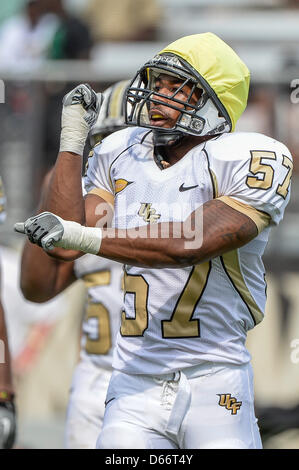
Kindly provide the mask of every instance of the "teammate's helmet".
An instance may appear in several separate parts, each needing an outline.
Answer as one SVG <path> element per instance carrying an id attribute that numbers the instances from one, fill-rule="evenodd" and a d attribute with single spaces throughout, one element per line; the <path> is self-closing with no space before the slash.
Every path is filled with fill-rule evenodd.
<path id="1" fill-rule="evenodd" d="M 105 90 L 103 94 L 104 98 L 96 124 L 93 127 L 90 132 L 90 143 L 92 147 L 101 141 L 105 137 L 111 133 L 126 127 L 125 121 L 126 89 L 130 82 L 128 81 L 120 81 Z"/>
<path id="2" fill-rule="evenodd" d="M 131 107 L 126 113 L 126 123 L 130 125 L 153 128 L 158 132 L 159 128 L 150 124 L 149 113 L 150 103 L 162 104 L 158 97 L 164 98 L 163 105 L 182 111 L 173 129 L 164 129 L 160 128 L 163 133 L 189 134 L 199 136 L 211 135 L 233 131 L 237 120 L 246 107 L 249 88 L 250 73 L 246 66 L 232 49 L 228 45 L 215 35 L 211 33 L 203 33 L 182 38 L 170 44 L 142 67 L 131 82 L 127 92 L 127 100 Z M 156 79 L 161 73 L 178 77 L 182 82 L 182 87 L 187 84 L 191 86 L 191 91 L 186 102 L 176 99 L 177 90 L 171 97 L 161 94 L 154 89 Z M 191 96 L 197 87 L 203 90 L 195 106 L 190 103 Z M 165 97 L 172 102 L 166 104 Z"/>
<path id="3" fill-rule="evenodd" d="M 5 221 L 6 215 L 6 198 L 4 190 L 4 188 L 1 176 L 0 177 L 0 223 L 2 223 Z"/>

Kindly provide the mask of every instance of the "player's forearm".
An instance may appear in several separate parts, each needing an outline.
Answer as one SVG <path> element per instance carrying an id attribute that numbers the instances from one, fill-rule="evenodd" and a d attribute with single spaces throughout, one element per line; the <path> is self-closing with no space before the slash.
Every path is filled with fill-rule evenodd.
<path id="1" fill-rule="evenodd" d="M 82 193 L 82 156 L 69 152 L 60 152 L 58 156 L 57 160 L 50 179 L 48 189 L 44 197 L 43 206 L 43 210 L 51 212 L 61 217 L 66 220 L 71 220 L 79 223 L 84 226 L 85 222 L 85 216 L 84 201 Z"/>
<path id="2" fill-rule="evenodd" d="M 21 264 L 20 287 L 25 298 L 30 301 L 38 303 L 43 303 L 53 298 L 65 288 L 62 284 L 61 279 L 60 270 L 61 264 L 57 258 L 60 250 L 56 248 L 56 257 L 51 257 L 39 247 L 27 241 L 23 248 Z M 48 204 L 57 204 L 57 190 L 54 201 L 51 200 L 51 179 L 55 171 L 54 168 L 44 178 L 41 195 L 37 212 L 40 213 L 45 211 Z M 61 180 L 58 172 L 56 179 L 59 187 L 62 184 L 58 182 Z M 69 251 L 67 256 L 70 257 Z"/>
<path id="3" fill-rule="evenodd" d="M 44 194 L 43 199 L 43 211 L 51 212 L 65 219 L 74 221 L 84 225 L 85 223 L 85 208 L 82 190 L 82 156 L 69 152 L 60 152 L 50 178 L 47 190 Z M 51 256 L 57 260 L 72 261 L 81 256 L 83 254 L 78 250 L 66 252 L 58 248 L 52 251 Z"/>
<path id="4" fill-rule="evenodd" d="M 100 256 L 115 260 L 121 263 L 153 268 L 178 268 L 201 263 L 240 247 L 252 240 L 258 234 L 256 224 L 247 216 L 231 208 L 222 202 L 214 200 L 205 204 L 202 210 L 195 211 L 184 223 L 157 224 L 153 234 L 153 226 L 148 226 L 125 230 L 105 229 L 99 252 Z"/>
<path id="5" fill-rule="evenodd" d="M 246 216 L 229 207 L 220 201 L 213 200 L 207 203 L 201 208 L 193 212 L 185 222 L 179 223 L 165 223 L 157 224 L 154 228 L 150 225 L 133 229 L 121 230 L 107 229 L 103 230 L 103 237 L 98 255 L 126 264 L 156 268 L 178 268 L 201 263 L 246 244 L 257 235 L 257 229 L 253 221 Z"/>
<path id="6" fill-rule="evenodd" d="M 64 250 L 79 250 L 84 253 L 95 254 L 122 263 L 145 267 L 158 268 L 168 267 L 177 268 L 198 264 L 240 247 L 252 240 L 258 233 L 257 227 L 251 218 L 217 199 L 208 202 L 198 208 L 183 222 L 173 222 L 149 225 L 122 230 L 112 228 L 86 227 L 71 221 L 66 221 L 50 213 L 46 212 L 29 219 L 24 223 L 16 224 L 15 229 L 22 233 L 26 233 L 34 243 L 40 243 L 45 250 L 51 250 L 55 247 Z"/>
<path id="7" fill-rule="evenodd" d="M 26 241 L 23 251 L 21 265 L 20 287 L 25 298 L 31 302 L 42 303 L 47 301 L 53 298 L 61 292 L 75 280 L 73 274 L 73 263 L 63 263 L 51 257 L 39 247 Z"/>
<path id="8" fill-rule="evenodd" d="M 20 286 L 23 294 L 26 299 L 33 302 L 43 302 L 49 300 L 51 297 L 54 289 L 57 270 L 57 264 L 56 260 L 52 259 L 39 247 L 28 242 L 26 242 L 23 250 L 21 263 Z"/>
<path id="9" fill-rule="evenodd" d="M 135 266 L 155 268 L 163 268 L 167 267 L 174 268 L 193 264 L 192 262 L 194 254 L 190 251 L 187 252 L 185 244 L 188 240 L 184 237 L 180 238 L 175 237 L 173 232 L 181 233 L 183 224 L 180 223 L 172 224 L 161 223 L 156 225 L 155 229 L 158 236 L 152 237 L 151 232 L 152 227 L 148 226 L 125 230 L 117 230 L 108 228 L 103 230 L 102 239 L 99 255 L 100 256 L 125 264 L 130 264 Z"/>

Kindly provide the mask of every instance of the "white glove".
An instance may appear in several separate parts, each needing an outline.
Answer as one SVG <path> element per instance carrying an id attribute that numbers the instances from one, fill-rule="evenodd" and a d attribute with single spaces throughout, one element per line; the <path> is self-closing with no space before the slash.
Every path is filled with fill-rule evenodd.
<path id="1" fill-rule="evenodd" d="M 90 130 L 97 120 L 103 97 L 101 93 L 96 93 L 87 83 L 79 85 L 64 96 L 63 101 L 62 117 L 61 122 L 60 152 L 64 151 L 73 152 L 82 156 L 84 149 L 86 140 Z"/>
<path id="2" fill-rule="evenodd" d="M 100 249 L 102 238 L 102 229 L 95 227 L 87 227 L 83 226 L 78 223 L 64 220 L 58 216 L 48 212 L 44 212 L 36 216 L 29 218 L 23 223 L 16 223 L 14 227 L 16 232 L 27 234 L 29 241 L 42 247 L 45 251 L 49 251 L 56 247 L 60 247 L 65 249 L 86 252 L 84 253 L 98 254 Z"/>

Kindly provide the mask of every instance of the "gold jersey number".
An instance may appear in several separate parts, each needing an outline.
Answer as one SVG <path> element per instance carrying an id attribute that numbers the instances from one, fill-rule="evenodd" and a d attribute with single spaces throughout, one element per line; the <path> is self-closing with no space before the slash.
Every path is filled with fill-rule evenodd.
<path id="1" fill-rule="evenodd" d="M 161 324 L 162 334 L 162 338 L 192 338 L 200 336 L 200 320 L 193 317 L 196 307 L 201 298 L 206 286 L 211 268 L 211 262 L 207 262 L 197 266 L 193 266 L 183 290 L 179 297 L 169 320 L 162 320 Z M 148 305 L 149 285 L 142 275 L 130 275 L 125 272 L 124 279 L 125 294 L 134 294 L 135 298 L 134 306 L 135 316 L 131 318 L 127 317 L 125 312 L 122 312 L 121 336 L 143 336 L 144 333 L 148 326 Z"/>
<path id="2" fill-rule="evenodd" d="M 86 340 L 85 349 L 88 354 L 108 354 L 111 348 L 112 344 L 111 336 L 110 317 L 108 309 L 100 302 L 96 303 L 90 300 L 89 297 L 85 317 L 85 322 L 94 334 L 86 333 Z M 83 277 L 87 289 L 92 287 L 109 285 L 111 281 L 111 271 L 101 271 L 94 273 L 88 274 Z"/>
<path id="3" fill-rule="evenodd" d="M 254 175 L 260 175 L 258 176 L 247 176 L 246 183 L 249 188 L 256 188 L 264 190 L 268 190 L 272 187 L 274 178 L 274 169 L 270 163 L 265 163 L 265 160 L 277 160 L 276 152 L 271 151 L 251 151 L 250 172 Z M 284 179 L 281 183 L 277 185 L 276 193 L 285 199 L 288 193 L 293 169 L 293 164 L 289 157 L 283 155 L 283 160 L 282 165 L 288 170 Z"/>

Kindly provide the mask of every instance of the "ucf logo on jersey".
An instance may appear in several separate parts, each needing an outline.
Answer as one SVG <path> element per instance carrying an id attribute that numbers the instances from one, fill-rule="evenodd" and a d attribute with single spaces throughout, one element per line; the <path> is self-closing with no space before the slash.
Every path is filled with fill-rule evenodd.
<path id="1" fill-rule="evenodd" d="M 145 222 L 152 223 L 158 223 L 156 222 L 160 219 L 161 215 L 156 213 L 156 209 L 152 208 L 152 204 L 150 203 L 142 203 L 138 213 L 139 216 L 142 217 Z"/>
<path id="2" fill-rule="evenodd" d="M 231 414 L 236 415 L 242 404 L 242 402 L 238 402 L 236 398 L 232 397 L 231 398 L 231 394 L 218 394 L 219 398 L 219 403 L 217 403 L 221 406 L 224 406 L 226 409 L 231 411 Z"/>

